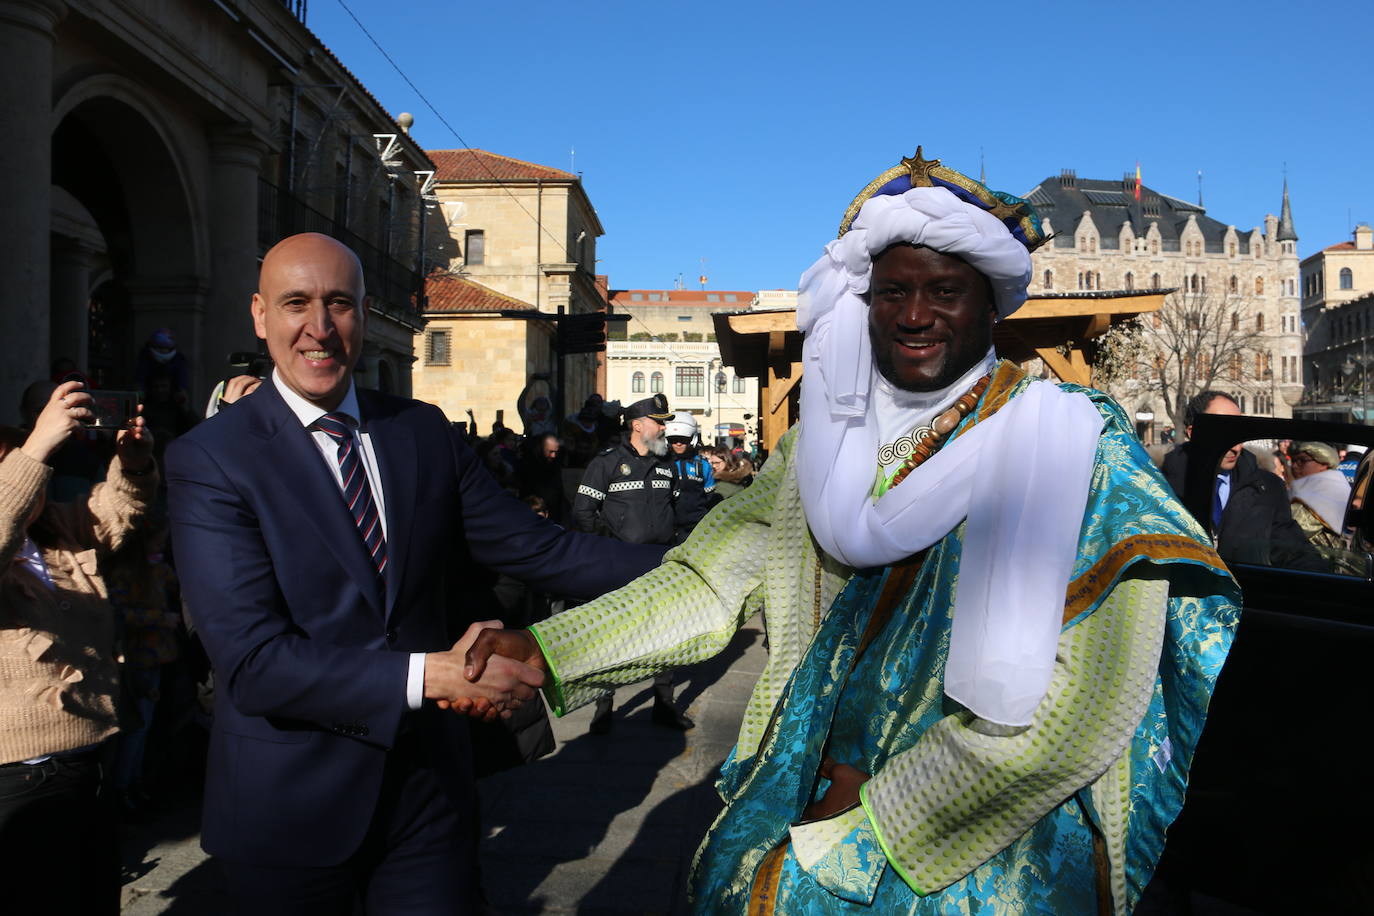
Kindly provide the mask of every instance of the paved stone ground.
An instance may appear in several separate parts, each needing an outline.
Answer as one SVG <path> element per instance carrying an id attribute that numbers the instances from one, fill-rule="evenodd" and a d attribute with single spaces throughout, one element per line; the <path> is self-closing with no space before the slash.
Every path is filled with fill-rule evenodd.
<path id="1" fill-rule="evenodd" d="M 755 619 L 718 658 L 678 673 L 676 693 L 698 725 L 687 733 L 670 732 L 649 722 L 653 693 L 647 684 L 618 691 L 614 728 L 608 736 L 588 736 L 589 707 L 552 722 L 559 748 L 541 761 L 484 780 L 480 789 L 485 840 L 482 846 L 484 881 L 493 911 L 502 914 L 685 914 L 686 877 L 694 851 L 721 806 L 713 788 L 717 769 L 733 744 L 748 695 L 764 664 L 761 623 Z M 122 913 L 128 916 L 221 916 L 227 912 L 220 870 L 199 850 L 198 797 L 191 781 L 166 814 L 151 823 L 126 828 L 124 836 L 125 881 Z"/>

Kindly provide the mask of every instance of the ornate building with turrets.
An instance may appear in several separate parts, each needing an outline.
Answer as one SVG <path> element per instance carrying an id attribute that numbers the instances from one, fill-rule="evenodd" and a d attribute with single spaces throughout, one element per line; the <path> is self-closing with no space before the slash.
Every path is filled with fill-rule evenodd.
<path id="1" fill-rule="evenodd" d="M 1289 417 L 1302 395 L 1302 339 L 1299 304 L 1297 239 L 1285 180 L 1280 216 L 1266 215 L 1263 228 L 1241 231 L 1208 216 L 1204 207 L 1137 184 L 1135 175 L 1118 180 L 1079 179 L 1071 169 L 1041 182 L 1026 195 L 1054 237 L 1035 253 L 1031 294 L 1152 289 L 1172 290 L 1162 313 L 1146 318 L 1129 370 L 1106 387 L 1136 420 L 1147 442 L 1156 442 L 1172 423 L 1161 392 L 1161 377 L 1170 358 L 1163 336 L 1175 326 L 1213 322 L 1216 333 L 1230 341 L 1218 366 L 1207 365 L 1208 351 L 1174 359 L 1197 359 L 1182 375 L 1185 398 L 1192 377 L 1212 378 L 1210 387 L 1232 393 L 1247 414 Z"/>

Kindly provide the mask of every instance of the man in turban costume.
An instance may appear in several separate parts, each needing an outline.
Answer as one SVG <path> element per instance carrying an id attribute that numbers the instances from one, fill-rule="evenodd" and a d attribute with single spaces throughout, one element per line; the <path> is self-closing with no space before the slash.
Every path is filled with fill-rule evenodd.
<path id="1" fill-rule="evenodd" d="M 539 624 L 529 633 L 490 630 L 469 655 L 474 677 L 491 651 L 547 664 L 549 698 L 560 713 L 595 699 L 602 691 L 714 655 L 760 607 L 766 616 L 771 651 L 718 784 L 726 806 L 698 852 L 691 893 L 698 911 L 729 913 L 1127 913 L 1148 882 L 1184 795 L 1188 769 L 1239 614 L 1239 590 L 1200 529 L 1156 471 L 1119 406 L 1096 390 L 1034 379 L 994 354 L 992 328 L 1025 302 L 1033 248 L 1045 240 L 1031 206 L 924 158 L 920 151 L 865 186 L 844 216 L 839 236 L 800 280 L 798 324 L 805 336 L 800 418 L 749 489 L 716 507 L 660 567 L 614 593 Z"/>

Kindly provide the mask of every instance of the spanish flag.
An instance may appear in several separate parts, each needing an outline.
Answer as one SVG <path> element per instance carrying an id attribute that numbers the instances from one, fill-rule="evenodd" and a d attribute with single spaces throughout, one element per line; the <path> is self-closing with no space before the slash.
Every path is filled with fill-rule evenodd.
<path id="1" fill-rule="evenodd" d="M 1139 160 L 1137 161 L 1135 180 L 1134 196 L 1136 202 L 1140 202 L 1141 198 L 1141 172 Z"/>

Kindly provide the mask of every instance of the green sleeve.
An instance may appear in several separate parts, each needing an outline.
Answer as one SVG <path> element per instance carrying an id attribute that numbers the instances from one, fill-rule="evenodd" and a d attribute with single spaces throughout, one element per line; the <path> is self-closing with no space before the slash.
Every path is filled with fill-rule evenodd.
<path id="1" fill-rule="evenodd" d="M 1051 686 L 1028 728 L 1013 730 L 993 725 L 966 713 L 946 717 L 925 733 L 913 748 L 889 760 L 862 788 L 861 800 L 887 860 L 917 894 L 929 894 L 956 882 L 1030 829 L 1040 818 L 1101 775 L 1123 753 L 1147 708 L 1155 682 L 1168 600 L 1168 583 L 1162 579 L 1127 579 L 1121 582 L 1094 612 L 1063 632 Z"/>
<path id="2" fill-rule="evenodd" d="M 714 656 L 727 645 L 741 624 L 758 608 L 751 598 L 761 587 L 772 508 L 786 467 L 783 452 L 779 448 L 750 487 L 709 511 L 685 543 L 667 553 L 661 566 L 616 591 L 531 627 L 545 654 L 552 674 L 545 692 L 557 716 L 592 701 L 608 689 L 646 679 L 663 670 L 693 663 Z"/>

